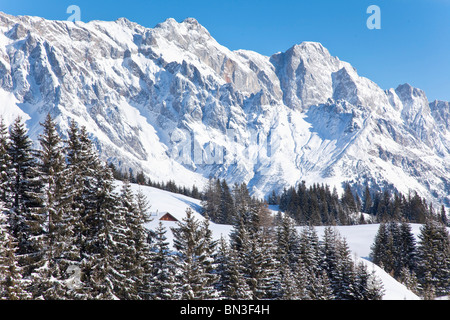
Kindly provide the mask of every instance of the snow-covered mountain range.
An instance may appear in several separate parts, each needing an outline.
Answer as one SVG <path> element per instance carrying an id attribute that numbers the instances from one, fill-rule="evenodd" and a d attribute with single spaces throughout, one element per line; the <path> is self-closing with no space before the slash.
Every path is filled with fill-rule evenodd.
<path id="1" fill-rule="evenodd" d="M 413 189 L 426 198 L 450 206 L 450 102 L 438 101 L 430 103 L 422 90 L 403 84 L 394 89 L 384 90 L 369 79 L 359 76 L 355 68 L 333 56 L 319 43 L 305 42 L 269 57 L 247 50 L 232 51 L 221 45 L 195 19 L 189 18 L 180 23 L 171 18 L 151 29 L 121 18 L 114 22 L 94 21 L 88 23 L 46 20 L 38 17 L 14 16 L 0 13 L 0 112 L 8 124 L 18 115 L 25 116 L 32 137 L 36 138 L 41 129 L 39 124 L 50 111 L 64 134 L 71 119 L 87 127 L 103 158 L 124 169 L 143 170 L 154 181 L 174 180 L 181 185 L 203 184 L 209 176 L 224 178 L 230 183 L 246 182 L 257 197 L 304 180 L 308 183 L 326 183 L 340 187 L 343 181 L 350 181 L 361 186 L 367 184 L 393 187 L 406 194 Z"/>

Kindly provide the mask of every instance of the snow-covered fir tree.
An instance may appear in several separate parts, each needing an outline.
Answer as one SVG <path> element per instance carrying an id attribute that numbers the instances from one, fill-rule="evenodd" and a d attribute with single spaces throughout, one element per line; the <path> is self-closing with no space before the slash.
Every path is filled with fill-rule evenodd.
<path id="1" fill-rule="evenodd" d="M 39 176 L 36 158 L 32 149 L 32 142 L 28 137 L 26 128 L 24 123 L 20 117 L 17 117 L 10 128 L 9 135 L 10 142 L 8 146 L 8 152 L 10 159 L 10 164 L 6 171 L 8 176 L 7 191 L 9 198 L 6 203 L 7 207 L 11 208 L 8 214 L 10 228 L 13 236 L 18 242 L 18 248 L 17 252 L 19 263 L 23 268 L 24 276 L 29 276 L 35 268 L 39 267 L 42 258 L 43 250 L 41 239 L 44 233 L 43 224 L 44 216 L 43 211 L 43 185 Z"/>
<path id="2" fill-rule="evenodd" d="M 112 171 L 98 157 L 84 127 L 79 130 L 73 122 L 69 130 L 68 153 L 68 164 L 71 171 L 71 183 L 77 187 L 73 192 L 73 201 L 80 218 L 75 229 L 78 238 L 76 244 L 80 249 L 81 267 L 83 274 L 83 282 L 86 289 L 85 293 L 87 299 L 116 299 L 120 297 L 135 297 L 134 282 L 127 278 L 127 271 L 124 263 L 125 259 L 123 255 L 127 253 L 127 238 L 129 231 L 126 223 L 124 210 L 117 210 L 117 207 L 121 207 L 119 198 L 114 192 Z"/>
<path id="3" fill-rule="evenodd" d="M 435 296 L 442 296 L 450 294 L 450 239 L 449 234 L 445 226 L 438 222 L 433 221 L 429 221 L 423 225 L 421 229 L 417 251 L 417 275 L 421 290 L 425 298 L 432 298 Z"/>
<path id="4" fill-rule="evenodd" d="M 151 254 L 149 263 L 152 268 L 151 273 L 151 278 L 149 279 L 150 295 L 149 299 L 156 300 L 170 300 L 176 298 L 175 289 L 175 253 L 170 250 L 169 243 L 166 236 L 167 230 L 160 221 L 155 231 L 154 240 L 151 250 Z"/>
<path id="5" fill-rule="evenodd" d="M 77 252 L 74 242 L 73 223 L 73 217 L 68 195 L 70 188 L 66 177 L 67 171 L 65 160 L 64 147 L 53 120 L 49 113 L 42 125 L 43 131 L 39 138 L 40 149 L 37 153 L 39 176 L 43 184 L 43 196 L 44 204 L 42 209 L 44 234 L 41 238 L 41 243 L 44 248 L 39 267 L 33 272 L 32 277 L 35 287 L 34 294 L 44 299 L 60 299 L 73 297 L 65 283 L 69 276 L 67 269 L 76 262 Z"/>
<path id="6" fill-rule="evenodd" d="M 8 221 L 3 203 L 0 200 L 0 300 L 24 300 L 32 298 L 32 294 L 28 291 L 28 282 L 22 276 L 23 269 L 19 265 L 16 256 L 17 246 L 17 242 L 10 233 L 9 229 Z"/>
<path id="7" fill-rule="evenodd" d="M 10 158 L 8 153 L 9 145 L 9 140 L 8 129 L 5 124 L 2 116 L 0 116 L 0 202 L 1 200 L 5 206 L 8 200 L 7 196 L 11 196 L 7 194 L 8 186 L 8 176 L 7 172 L 10 165 Z"/>
<path id="8" fill-rule="evenodd" d="M 119 197 L 122 206 L 117 208 L 124 214 L 127 232 L 125 240 L 127 246 L 121 254 L 123 267 L 125 268 L 127 275 L 126 281 L 129 282 L 132 290 L 124 294 L 129 298 L 134 299 L 141 298 L 148 299 L 150 292 L 149 284 L 151 275 L 150 256 L 150 248 L 148 242 L 148 232 L 143 224 L 150 221 L 147 212 L 149 208 L 146 205 L 146 200 L 141 192 L 139 195 L 139 200 L 135 198 L 128 181 L 124 181 Z"/>
<path id="9" fill-rule="evenodd" d="M 251 300 L 251 292 L 244 276 L 243 266 L 241 262 L 240 256 L 236 250 L 229 246 L 223 238 L 221 238 L 218 245 L 218 251 L 216 255 L 216 273 L 218 277 L 216 284 L 216 289 L 218 292 L 220 299 L 237 300 Z"/>
<path id="10" fill-rule="evenodd" d="M 174 236 L 174 246 L 177 251 L 176 260 L 177 269 L 176 282 L 177 297 L 181 299 L 196 300 L 211 299 L 217 295 L 208 289 L 213 289 L 214 284 L 210 282 L 210 277 L 206 274 L 210 273 L 208 269 L 210 261 L 212 261 L 209 238 L 205 229 L 195 217 L 191 209 L 186 209 L 186 215 L 181 222 L 178 222 L 176 228 L 172 228 L 172 232 Z"/>

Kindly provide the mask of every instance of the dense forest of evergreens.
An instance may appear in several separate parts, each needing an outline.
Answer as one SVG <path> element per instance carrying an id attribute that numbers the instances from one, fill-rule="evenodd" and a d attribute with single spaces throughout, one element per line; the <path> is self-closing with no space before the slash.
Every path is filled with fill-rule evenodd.
<path id="1" fill-rule="evenodd" d="M 382 288 L 376 277 L 362 265 L 355 265 L 345 242 L 331 228 L 321 242 L 313 229 L 308 228 L 298 235 L 290 218 L 280 216 L 276 219 L 269 215 L 264 203 L 251 198 L 244 184 L 235 190 L 232 197 L 234 230 L 229 241 L 213 241 L 207 218 L 203 223 L 195 220 L 189 209 L 185 219 L 171 230 L 174 236 L 174 250 L 169 247 L 163 225 L 151 233 L 143 227 L 148 218 L 146 214 L 149 204 L 141 193 L 133 194 L 127 181 L 118 193 L 114 189 L 113 170 L 100 160 L 84 128 L 79 128 L 72 122 L 65 142 L 60 138 L 49 115 L 43 124 L 43 132 L 39 139 L 40 148 L 34 151 L 23 122 L 18 117 L 9 129 L 0 121 L 0 299 L 247 299 L 381 299 Z"/>
<path id="2" fill-rule="evenodd" d="M 323 238 L 319 239 L 313 225 L 363 223 L 363 219 L 353 214 L 360 211 L 369 213 L 381 221 L 396 219 L 395 197 L 375 199 L 369 206 L 367 197 L 360 203 L 349 188 L 341 198 L 323 186 L 291 188 L 279 196 L 273 195 L 268 202 L 279 204 L 288 214 L 271 215 L 266 202 L 250 196 L 247 186 L 243 183 L 230 188 L 224 180 L 211 179 L 202 193 L 195 186 L 190 190 L 178 188 L 175 183 L 153 184 L 138 174 L 132 181 L 202 198 L 205 219 L 199 222 L 188 209 L 184 219 L 171 229 L 174 237 L 174 248 L 169 245 L 166 235 L 167 231 L 160 222 L 158 229 L 149 231 L 143 225 L 149 221 L 147 213 L 150 204 L 142 193 L 133 194 L 128 180 L 131 176 L 120 175 L 114 167 L 101 161 L 85 129 L 72 122 L 64 141 L 58 133 L 52 118 L 48 116 L 42 126 L 38 149 L 33 149 L 24 124 L 18 117 L 9 129 L 0 121 L 0 299 L 122 299 L 126 300 L 231 299 L 241 300 L 254 299 L 366 300 L 381 299 L 383 288 L 378 278 L 362 264 L 355 264 L 345 240 L 331 227 L 326 228 Z M 443 284 L 435 283 L 426 288 L 428 274 L 418 261 L 425 261 L 425 250 L 418 247 L 414 268 L 407 263 L 387 269 L 397 277 L 415 273 L 423 292 L 443 293 Z M 400 218 L 417 211 L 414 200 L 423 204 L 425 219 L 440 220 L 422 200 L 408 197 L 401 205 Z M 228 240 L 213 240 L 209 220 L 234 226 Z M 373 260 L 389 268 L 385 256 L 379 256 L 380 249 L 374 249 Z M 125 180 L 120 190 L 115 189 L 115 177 Z M 295 228 L 299 223 L 305 225 L 300 232 Z M 445 245 L 436 250 L 449 250 Z"/>
<path id="3" fill-rule="evenodd" d="M 411 192 L 406 196 L 398 192 L 392 193 L 387 190 L 380 192 L 371 192 L 367 185 L 361 199 L 357 193 L 353 191 L 349 184 L 345 185 L 344 192 L 340 197 L 334 188 L 332 192 L 328 185 L 314 184 L 308 188 L 304 182 L 296 187 L 287 188 L 278 197 L 275 192 L 269 199 L 269 204 L 279 204 L 279 208 L 294 218 L 299 224 L 326 225 L 348 225 L 370 223 L 378 223 L 392 221 L 406 221 L 412 223 L 424 223 L 430 218 L 448 225 L 448 220 L 444 205 L 438 211 L 434 210 L 432 203 L 428 203 L 415 192 Z"/>
<path id="4" fill-rule="evenodd" d="M 367 186 L 362 199 L 351 188 L 349 184 L 345 185 L 343 194 L 339 195 L 335 188 L 331 189 L 328 185 L 313 184 L 309 187 L 303 182 L 296 187 L 285 188 L 279 196 L 275 191 L 270 195 L 266 201 L 251 199 L 255 204 L 264 205 L 278 205 L 279 210 L 293 218 L 297 225 L 311 225 L 315 226 L 338 225 L 350 225 L 372 223 L 378 223 L 390 221 L 406 221 L 412 223 L 423 223 L 430 219 L 437 220 L 448 226 L 448 218 L 443 205 L 437 213 L 433 208 L 432 204 L 427 204 L 427 201 L 415 193 L 411 193 L 407 196 L 397 193 L 392 194 L 388 191 L 380 192 L 371 192 Z M 236 192 L 241 192 L 247 189 L 246 183 L 235 184 L 231 189 L 225 180 L 211 178 L 204 191 L 200 196 L 203 201 L 204 213 L 214 222 L 221 224 L 232 224 L 235 219 L 235 205 L 233 201 L 237 199 Z"/>

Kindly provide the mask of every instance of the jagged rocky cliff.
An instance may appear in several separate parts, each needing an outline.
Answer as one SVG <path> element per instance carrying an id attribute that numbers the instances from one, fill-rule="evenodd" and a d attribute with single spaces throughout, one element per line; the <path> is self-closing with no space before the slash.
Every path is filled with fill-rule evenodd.
<path id="1" fill-rule="evenodd" d="M 403 84 L 394 89 L 384 90 L 368 79 L 360 76 L 350 64 L 334 57 L 319 43 L 305 42 L 269 57 L 247 50 L 231 51 L 215 41 L 208 31 L 191 17 L 180 23 L 171 18 L 151 29 L 123 19 L 112 22 L 93 21 L 88 23 L 45 20 L 37 17 L 15 16 L 0 13 L 0 112 L 8 123 L 18 114 L 26 118 L 32 138 L 40 133 L 39 123 L 49 111 L 56 119 L 60 129 L 64 133 L 71 118 L 87 127 L 103 158 L 125 169 L 142 170 L 154 180 L 173 180 L 183 185 L 202 184 L 210 176 L 225 178 L 231 183 L 245 181 L 256 195 L 262 196 L 304 180 L 308 183 L 326 183 L 340 187 L 344 180 L 362 186 L 366 184 L 394 188 L 407 194 L 411 189 L 436 202 L 450 206 L 450 107 L 448 102 L 438 101 L 430 103 L 422 90 Z"/>

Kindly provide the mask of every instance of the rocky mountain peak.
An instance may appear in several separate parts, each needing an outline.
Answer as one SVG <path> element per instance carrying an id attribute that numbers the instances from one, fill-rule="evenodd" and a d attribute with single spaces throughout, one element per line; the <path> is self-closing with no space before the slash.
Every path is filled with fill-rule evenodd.
<path id="1" fill-rule="evenodd" d="M 392 187 L 407 194 L 409 188 L 450 207 L 449 190 L 450 154 L 448 103 L 442 102 L 429 103 L 424 92 L 407 84 L 384 91 L 369 79 L 359 76 L 355 68 L 334 56 L 318 42 L 304 42 L 269 57 L 247 50 L 232 51 L 218 43 L 200 23 L 191 17 L 181 22 L 169 18 L 151 30 L 124 19 L 108 22 L 73 23 L 30 17 L 15 17 L 0 13 L 0 112 L 8 122 L 19 114 L 26 118 L 32 137 L 36 138 L 40 132 L 40 124 L 48 111 L 55 115 L 59 128 L 65 129 L 71 119 L 87 127 L 103 158 L 126 170 L 143 171 L 154 180 L 163 181 L 174 180 L 181 185 L 203 184 L 209 176 L 227 179 L 230 183 L 246 181 L 255 196 L 263 196 L 304 180 L 311 183 L 323 182 L 340 187 L 345 180 L 361 187 L 370 182 Z"/>

